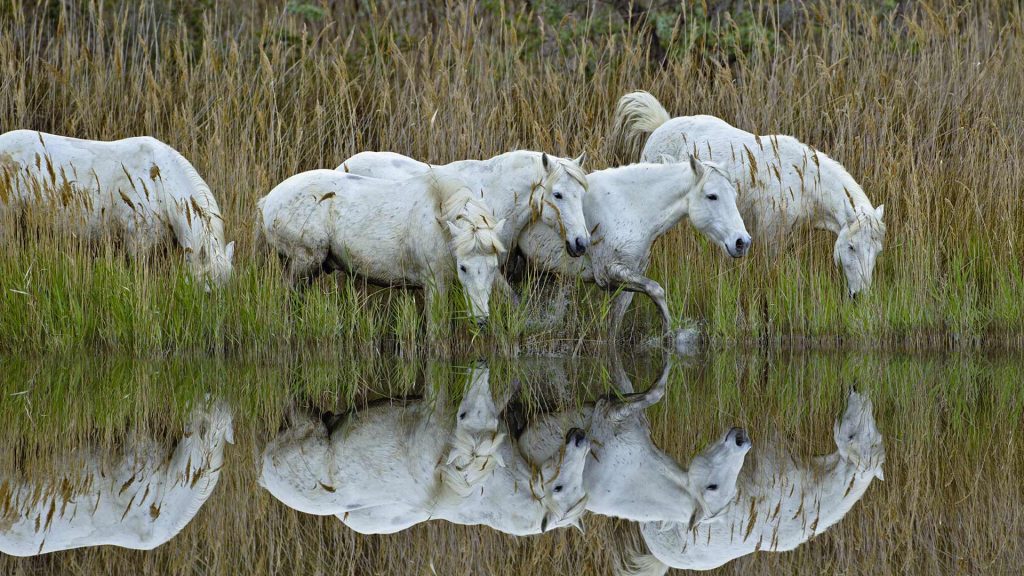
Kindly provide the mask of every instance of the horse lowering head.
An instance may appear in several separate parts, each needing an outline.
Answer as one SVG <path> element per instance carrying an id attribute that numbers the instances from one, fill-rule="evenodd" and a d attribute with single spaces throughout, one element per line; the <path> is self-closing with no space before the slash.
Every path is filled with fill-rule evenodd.
<path id="1" fill-rule="evenodd" d="M 568 526 L 581 527 L 579 522 L 586 509 L 587 496 L 585 491 L 583 475 L 585 463 L 590 453 L 590 442 L 583 430 L 574 427 L 566 435 L 564 445 L 557 456 L 544 463 L 539 472 L 539 477 L 535 476 L 531 482 L 531 488 L 535 497 L 541 500 L 545 510 L 541 525 L 541 531 Z"/>
<path id="2" fill-rule="evenodd" d="M 698 501 L 700 509 L 695 511 L 691 523 L 709 520 L 715 517 L 733 501 L 737 492 L 737 480 L 746 455 L 751 447 L 751 440 L 743 428 L 732 428 L 703 452 L 691 461 L 688 472 L 691 491 Z"/>
<path id="3" fill-rule="evenodd" d="M 847 408 L 842 418 L 834 424 L 834 438 L 841 457 L 855 465 L 859 473 L 872 475 L 882 480 L 884 476 L 882 469 L 885 459 L 885 451 L 882 436 L 877 428 L 873 413 L 873 405 L 867 397 L 856 392 L 850 392 Z"/>
<path id="4" fill-rule="evenodd" d="M 871 286 L 873 271 L 878 254 L 882 251 L 886 229 L 883 219 L 885 207 L 881 205 L 874 209 L 861 207 L 856 208 L 854 218 L 840 230 L 834 248 L 834 260 L 836 265 L 841 268 L 846 278 L 848 293 L 852 299 L 860 293 L 868 290 Z"/>
<path id="5" fill-rule="evenodd" d="M 499 451 L 506 435 L 499 431 L 499 410 L 491 395 L 489 380 L 489 372 L 486 366 L 480 366 L 473 371 L 471 384 L 458 408 L 455 429 L 448 458 L 442 469 L 444 481 L 457 493 L 464 496 L 478 483 L 485 478 L 497 467 L 504 467 L 504 462 Z"/>
<path id="6" fill-rule="evenodd" d="M 212 236 L 206 241 L 201 241 L 198 250 L 191 250 L 186 252 L 186 260 L 195 276 L 203 280 L 205 290 L 209 292 L 211 288 L 223 286 L 229 280 L 233 270 L 233 259 L 235 243 L 233 241 L 224 246 Z"/>
<path id="7" fill-rule="evenodd" d="M 473 196 L 468 188 L 462 187 L 444 201 L 442 208 L 449 236 L 449 246 L 454 257 L 458 278 L 469 301 L 471 317 L 481 326 L 485 325 L 489 316 L 489 298 L 499 267 L 499 257 L 505 250 L 499 236 L 504 225 L 504 220 L 497 221 L 482 198 Z"/>
<path id="8" fill-rule="evenodd" d="M 743 257 L 750 248 L 752 240 L 746 228 L 737 206 L 737 191 L 720 166 L 712 162 L 702 161 L 691 155 L 689 160 L 691 169 L 694 175 L 695 184 L 688 195 L 688 214 L 692 225 L 709 239 L 720 246 L 733 258 Z"/>
<path id="9" fill-rule="evenodd" d="M 560 232 L 565 242 L 566 252 L 573 257 L 579 257 L 585 254 L 590 242 L 590 234 L 585 220 L 582 201 L 587 188 L 586 175 L 581 167 L 585 154 L 573 160 L 558 158 L 542 153 L 541 160 L 545 175 L 531 196 L 531 205 L 535 212 L 539 211 L 542 221 Z"/>

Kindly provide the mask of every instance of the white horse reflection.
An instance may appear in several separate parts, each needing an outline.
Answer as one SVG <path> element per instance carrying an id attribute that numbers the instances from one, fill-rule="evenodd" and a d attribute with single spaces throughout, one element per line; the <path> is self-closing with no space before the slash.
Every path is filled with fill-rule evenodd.
<path id="1" fill-rule="evenodd" d="M 682 522 L 689 527 L 718 514 L 734 497 L 736 479 L 751 443 L 744 429 L 732 428 L 694 459 L 686 470 L 653 443 L 644 410 L 663 398 L 670 368 L 667 360 L 657 384 L 645 393 L 632 394 L 632 385 L 613 353 L 613 375 L 620 392 L 626 394 L 623 399 L 601 399 L 594 405 L 545 416 L 528 427 L 519 438 L 521 448 L 529 458 L 540 459 L 550 454 L 557 446 L 560 430 L 567 426 L 579 426 L 585 429 L 593 444 L 593 457 L 587 464 L 584 474 L 584 484 L 588 495 L 587 510 L 599 514 L 637 521 Z"/>
<path id="2" fill-rule="evenodd" d="M 183 436 L 169 455 L 167 447 L 149 439 L 134 443 L 123 455 L 115 457 L 97 452 L 70 458 L 63 470 L 48 478 L 26 480 L 4 479 L 0 486 L 0 552 L 16 556 L 34 556 L 61 550 L 106 545 L 143 550 L 150 550 L 170 540 L 190 522 L 213 492 L 221 472 L 225 443 L 233 441 L 232 418 L 227 406 L 218 402 L 193 411 Z"/>
<path id="3" fill-rule="evenodd" d="M 862 497 L 873 480 L 883 478 L 882 468 L 885 458 L 883 439 L 876 426 L 871 401 L 858 393 L 850 393 L 845 414 L 834 426 L 834 437 L 838 451 L 805 463 L 780 450 L 760 454 L 744 467 L 739 479 L 737 497 L 711 521 L 692 527 L 681 524 L 642 523 L 640 529 L 650 554 L 635 554 L 620 573 L 634 575 L 664 574 L 669 567 L 700 570 L 712 569 L 739 557 L 758 551 L 788 551 L 839 522 Z"/>
<path id="4" fill-rule="evenodd" d="M 583 512 L 586 498 L 582 486 L 582 473 L 590 445 L 580 430 L 570 433 L 560 454 L 534 467 L 507 444 L 498 406 L 481 399 L 491 397 L 486 369 L 477 371 L 472 389 L 456 413 L 446 409 L 443 400 L 411 402 L 401 405 L 379 405 L 354 414 L 333 431 L 318 421 L 306 421 L 282 433 L 265 449 L 260 483 L 287 506 L 313 515 L 336 515 L 344 522 L 362 533 L 391 533 L 430 519 L 443 519 L 457 524 L 485 525 L 510 534 L 523 535 L 574 524 Z M 472 406 L 478 406 L 478 414 L 472 417 Z"/>

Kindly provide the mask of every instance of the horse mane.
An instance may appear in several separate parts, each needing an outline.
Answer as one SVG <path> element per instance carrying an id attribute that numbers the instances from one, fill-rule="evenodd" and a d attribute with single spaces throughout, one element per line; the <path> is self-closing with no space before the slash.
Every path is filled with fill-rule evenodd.
<path id="1" fill-rule="evenodd" d="M 439 222 L 444 223 L 451 222 L 460 231 L 454 234 L 444 225 L 445 230 L 449 235 L 452 249 L 458 258 L 472 253 L 499 254 L 505 251 L 497 230 L 498 223 L 485 200 L 477 196 L 462 182 L 453 178 L 435 175 L 430 190 L 438 204 L 436 212 Z"/>
<path id="2" fill-rule="evenodd" d="M 480 439 L 461 429 L 455 429 L 451 443 L 451 449 L 446 462 L 440 469 L 442 483 L 461 497 L 467 496 L 479 482 L 488 476 L 497 467 L 504 467 L 505 463 L 498 451 L 504 440 L 506 434 L 498 432 L 486 438 Z"/>
<path id="3" fill-rule="evenodd" d="M 168 146 L 167 148 L 178 167 L 184 174 L 188 181 L 192 192 L 191 197 L 194 204 L 185 208 L 200 217 L 205 224 L 207 229 L 213 234 L 218 243 L 223 243 L 224 237 L 223 219 L 217 202 L 209 186 L 190 162 L 174 148 Z"/>

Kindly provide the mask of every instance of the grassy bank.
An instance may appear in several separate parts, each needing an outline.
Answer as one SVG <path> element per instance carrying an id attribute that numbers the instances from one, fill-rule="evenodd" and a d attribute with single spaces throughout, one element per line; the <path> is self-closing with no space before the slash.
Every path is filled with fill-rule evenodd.
<path id="1" fill-rule="evenodd" d="M 455 320 L 428 331 L 410 294 L 370 293 L 352 283 L 322 280 L 299 297 L 279 287 L 277 264 L 254 250 L 254 202 L 284 178 L 302 170 L 332 166 L 362 149 L 394 150 L 434 162 L 493 155 L 514 148 L 542 149 L 568 157 L 587 150 L 591 169 L 612 164 L 605 137 L 616 99 L 633 88 L 649 89 L 674 114 L 712 113 L 753 132 L 793 134 L 843 162 L 876 205 L 885 203 L 888 233 L 870 296 L 855 303 L 844 301 L 841 275 L 831 265 L 832 238 L 809 232 L 799 247 L 775 260 L 756 249 L 745 261 L 728 261 L 684 224 L 657 244 L 650 275 L 666 286 L 674 315 L 699 322 L 716 343 L 767 345 L 791 342 L 827 346 L 1021 346 L 1024 342 L 1024 267 L 1021 257 L 1024 114 L 1024 13 L 1005 2 L 928 2 L 911 9 L 824 0 L 784 12 L 756 4 L 739 12 L 656 9 L 632 27 L 619 11 L 556 3 L 369 4 L 252 3 L 243 8 L 226 3 L 0 2 L 0 132 L 22 127 L 99 140 L 149 134 L 171 144 L 192 161 L 214 190 L 227 223 L 227 236 L 237 241 L 236 277 L 222 294 L 204 295 L 178 273 L 178 254 L 139 266 L 104 248 L 72 246 L 51 234 L 25 234 L 6 225 L 0 233 L 0 350 L 117 349 L 140 353 L 320 346 L 417 351 L 514 353 L 526 349 L 582 350 L 602 336 L 608 300 L 595 290 L 578 294 L 565 322 L 548 329 L 533 328 L 529 313 L 499 303 L 493 329 L 484 335 Z M 654 330 L 654 307 L 637 297 L 639 312 L 626 335 L 638 342 Z"/>
<path id="2" fill-rule="evenodd" d="M 257 485 L 262 450 L 278 432 L 286 406 L 297 405 L 341 412 L 375 397 L 422 393 L 427 379 L 456 399 L 465 385 L 466 362 L 421 364 L 401 359 L 337 358 L 334 354 L 300 354 L 225 361 L 197 357 L 145 362 L 123 357 L 85 358 L 72 356 L 0 359 L 0 417 L 8 424 L 0 446 L 0 473 L 39 480 L 62 455 L 85 448 L 113 458 L 130 438 L 151 438 L 171 446 L 179 436 L 189 408 L 209 395 L 226 401 L 233 410 L 235 444 L 227 447 L 220 484 L 195 518 L 174 538 L 150 553 L 106 547 L 82 549 L 27 559 L 0 556 L 0 572 L 12 575 L 54 573 L 106 574 L 235 573 L 241 564 L 252 574 L 302 573 L 383 574 L 482 573 L 609 574 L 617 531 L 630 529 L 628 523 L 591 514 L 585 518 L 586 534 L 567 529 L 528 538 L 514 538 L 486 529 L 431 522 L 391 536 L 360 537 L 332 517 L 320 518 L 290 510 Z M 755 555 L 730 564 L 717 573 L 772 574 L 824 573 L 1013 574 L 1024 557 L 1021 537 L 1024 457 L 1020 440 L 1024 416 L 1020 387 L 1021 358 L 995 355 L 794 354 L 748 355 L 729 352 L 674 367 L 666 399 L 649 411 L 653 441 L 683 463 L 732 425 L 748 429 L 755 447 L 750 457 L 775 445 L 802 457 L 833 452 L 832 423 L 843 410 L 845 393 L 852 383 L 871 397 L 886 447 L 885 482 L 874 482 L 865 496 L 840 523 L 793 552 Z M 568 404 L 591 399 L 609 389 L 606 363 L 591 358 L 565 359 L 493 359 L 490 364 L 494 393 L 520 380 L 522 397 L 532 406 L 557 398 Z M 637 388 L 652 382 L 660 367 L 655 357 L 626 363 Z"/>

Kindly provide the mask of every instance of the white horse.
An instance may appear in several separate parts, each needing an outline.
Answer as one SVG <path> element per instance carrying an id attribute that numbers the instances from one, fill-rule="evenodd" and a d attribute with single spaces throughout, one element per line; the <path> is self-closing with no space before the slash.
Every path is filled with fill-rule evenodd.
<path id="1" fill-rule="evenodd" d="M 876 428 L 871 401 L 858 393 L 850 393 L 846 412 L 834 427 L 834 439 L 838 448 L 837 452 L 802 463 L 795 457 L 778 449 L 760 454 L 745 466 L 739 478 L 737 496 L 715 519 L 692 528 L 678 523 L 641 523 L 641 533 L 650 553 L 637 555 L 630 559 L 622 574 L 641 575 L 665 574 L 669 567 L 699 570 L 713 569 L 739 557 L 759 551 L 789 551 L 838 523 L 864 495 L 874 478 L 882 479 L 885 454 L 882 436 Z"/>
<path id="2" fill-rule="evenodd" d="M 224 403 L 194 410 L 183 436 L 169 454 L 168 447 L 148 439 L 133 443 L 119 456 L 93 453 L 67 458 L 62 471 L 49 478 L 24 481 L 9 479 L 0 482 L 0 552 L 16 556 L 34 556 L 61 550 L 106 545 L 142 550 L 150 550 L 170 540 L 190 522 L 213 492 L 221 473 L 225 443 L 232 442 L 232 417 Z"/>
<path id="3" fill-rule="evenodd" d="M 520 235 L 518 247 L 529 263 L 538 268 L 595 283 L 606 291 L 625 290 L 616 297 L 611 314 L 611 334 L 615 336 L 635 291 L 647 294 L 658 307 L 666 331 L 670 328 L 671 321 L 664 289 L 660 284 L 645 275 L 654 242 L 687 216 L 693 226 L 734 258 L 742 257 L 749 248 L 751 240 L 736 205 L 737 192 L 720 167 L 714 163 L 698 161 L 691 155 L 688 163 L 637 164 L 594 172 L 587 175 L 588 191 L 583 203 L 585 218 L 592 231 L 590 249 L 584 258 L 570 260 L 563 257 L 560 238 L 550 227 L 533 224 Z"/>
<path id="4" fill-rule="evenodd" d="M 574 160 L 564 159 L 538 152 L 513 151 L 485 160 L 467 160 L 450 163 L 444 166 L 473 189 L 480 190 L 497 217 L 506 219 L 507 223 L 501 235 L 502 243 L 511 248 L 523 229 L 531 222 L 538 219 L 558 232 L 567 253 L 573 257 L 583 256 L 590 244 L 590 232 L 584 216 L 582 204 L 588 182 L 581 167 L 583 155 Z M 344 161 L 337 169 L 343 172 L 393 180 L 400 180 L 428 171 L 432 166 L 402 155 L 389 152 L 362 152 Z"/>
<path id="5" fill-rule="evenodd" d="M 361 524 L 363 533 L 391 533 L 430 519 L 444 519 L 461 524 L 483 524 L 513 534 L 528 534 L 575 523 L 583 510 L 582 469 L 590 444 L 578 433 L 572 434 L 563 455 L 534 468 L 509 447 L 499 421 L 496 405 L 470 401 L 484 410 L 473 418 L 466 399 L 456 413 L 447 410 L 441 400 L 430 402 L 410 402 L 404 405 L 380 405 L 353 415 L 333 433 L 320 422 L 304 422 L 282 433 L 265 449 L 260 483 L 285 505 L 310 514 L 338 516 L 344 523 Z M 486 373 L 476 379 L 486 386 Z"/>
<path id="6" fill-rule="evenodd" d="M 500 258 L 505 250 L 501 238 L 506 220 L 496 220 L 485 201 L 474 194 L 447 170 L 439 169 L 399 182 L 371 178 L 329 170 L 317 170 L 301 173 L 286 180 L 259 201 L 263 234 L 268 243 L 286 262 L 286 276 L 293 284 L 326 271 L 341 270 L 360 275 L 379 285 L 417 287 L 426 289 L 425 302 L 429 309 L 436 293 L 443 293 L 453 276 L 458 278 L 468 296 L 471 316 L 482 325 L 489 316 L 489 299 Z"/>
<path id="7" fill-rule="evenodd" d="M 170 146 L 151 137 L 139 137 L 107 142 L 83 140 L 25 130 L 17 130 L 0 135 L 0 212 L 9 211 L 21 212 L 33 205 L 55 210 L 56 220 L 69 227 L 71 231 L 92 239 L 107 237 L 122 240 L 134 256 L 144 256 L 165 243 L 176 242 L 185 252 L 186 260 L 195 276 L 217 285 L 226 283 L 232 271 L 234 241 L 225 245 L 223 221 L 217 203 L 208 186 L 189 162 Z"/>
<path id="8" fill-rule="evenodd" d="M 688 469 L 684 469 L 670 456 L 654 445 L 644 410 L 663 398 L 670 368 L 667 361 L 657 384 L 645 393 L 632 394 L 632 386 L 613 351 L 613 374 L 619 391 L 628 394 L 622 399 L 604 399 L 580 409 L 547 415 L 527 427 L 519 438 L 519 445 L 529 459 L 543 458 L 558 447 L 554 442 L 566 426 L 583 426 L 591 440 L 593 457 L 587 464 L 584 473 L 584 486 L 588 496 L 587 510 L 594 513 L 636 521 L 677 522 L 690 526 L 717 516 L 734 497 L 736 479 L 751 444 L 745 430 L 732 428 L 692 460 Z"/>
<path id="9" fill-rule="evenodd" d="M 884 206 L 874 208 L 862 188 L 841 164 L 792 137 L 784 135 L 759 136 L 739 129 L 716 117 L 704 115 L 672 118 L 651 94 L 642 91 L 628 94 L 620 99 L 615 112 L 612 139 L 623 152 L 633 154 L 640 143 L 644 143 L 640 159 L 655 162 L 663 155 L 679 157 L 687 152 L 723 163 L 740 192 L 739 207 L 745 221 L 761 243 L 772 249 L 782 244 L 791 229 L 805 226 L 828 230 L 837 236 L 834 248 L 834 261 L 843 271 L 851 298 L 870 288 L 875 261 L 882 248 L 886 228 L 883 221 Z"/>

